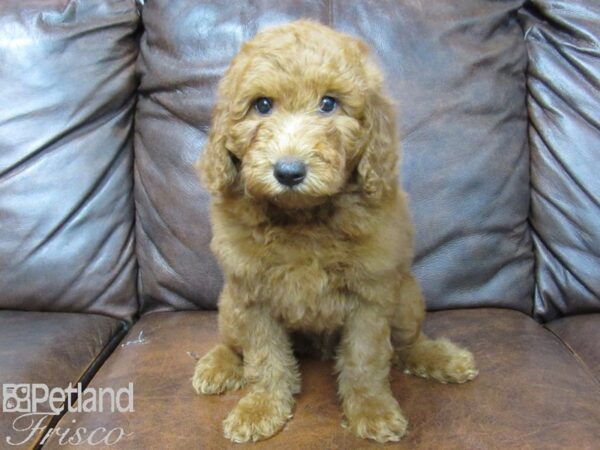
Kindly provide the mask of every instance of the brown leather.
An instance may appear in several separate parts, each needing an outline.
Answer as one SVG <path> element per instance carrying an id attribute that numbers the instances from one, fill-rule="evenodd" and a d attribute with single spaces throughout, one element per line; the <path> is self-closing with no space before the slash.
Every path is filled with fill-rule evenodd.
<path id="1" fill-rule="evenodd" d="M 588 366 L 591 371 L 600 383 L 600 314 L 587 314 L 585 315 L 578 315 L 560 319 L 545 324 L 545 326 L 561 339 L 566 346 L 573 352 L 575 356 Z"/>
<path id="2" fill-rule="evenodd" d="M 140 291 L 143 310 L 215 308 L 222 277 L 208 246 L 210 238 L 206 192 L 199 186 L 192 165 L 198 156 L 208 130 L 217 82 L 243 41 L 265 26 L 307 16 L 361 37 L 369 43 L 386 74 L 391 95 L 397 101 L 404 152 L 403 181 L 411 197 L 411 209 L 417 229 L 415 274 L 422 281 L 429 308 L 468 306 L 505 306 L 528 312 L 532 310 L 533 262 L 527 219 L 529 204 L 529 159 L 526 134 L 525 81 L 526 53 L 522 30 L 514 17 L 522 1 L 443 0 L 430 7 L 421 2 L 376 1 L 287 1 L 272 2 L 232 1 L 155 0 L 145 3 L 139 67 L 141 83 L 137 109 L 135 145 L 136 161 L 137 250 L 140 264 Z"/>
<path id="3" fill-rule="evenodd" d="M 86 383 L 110 350 L 125 329 L 125 323 L 116 319 L 90 314 L 29 312 L 0 310 L 0 385 L 44 383 L 50 388 L 57 387 L 66 388 L 70 382 L 74 385 L 79 382 Z M 33 448 L 42 437 L 40 433 L 23 445 L 8 445 L 6 439 L 11 436 L 13 444 L 21 442 L 28 436 L 28 432 L 18 432 L 13 429 L 13 422 L 21 413 L 0 412 L 0 448 Z M 45 427 L 53 420 L 51 415 L 35 417 L 36 422 L 42 418 Z M 27 420 L 16 423 L 20 429 L 28 424 Z M 49 410 L 47 402 L 40 406 L 44 412 Z"/>
<path id="4" fill-rule="evenodd" d="M 135 34 L 139 20 L 134 1 L 58 0 L 0 0 L 0 231 L 0 308 L 98 313 L 129 319 L 136 311 L 132 158 L 132 131 L 136 83 L 134 68 L 138 48 Z"/>
<path id="5" fill-rule="evenodd" d="M 530 94 L 527 99 L 530 124 L 531 162 L 531 223 L 535 231 L 534 236 L 536 267 L 535 315 L 541 320 L 549 320 L 565 315 L 600 312 L 600 278 L 599 273 L 600 251 L 600 113 L 600 2 L 593 0 L 564 1 L 556 0 L 532 0 L 524 11 L 523 18 L 529 55 L 528 74 L 528 87 Z"/>
<path id="6" fill-rule="evenodd" d="M 474 351 L 481 373 L 474 382 L 463 385 L 445 385 L 406 376 L 395 370 L 392 375 L 394 392 L 410 422 L 408 436 L 398 443 L 386 447 L 413 449 L 505 449 L 509 448 L 594 449 L 600 440 L 600 386 L 590 373 L 554 335 L 523 313 L 501 309 L 477 309 L 438 312 L 429 314 L 427 329 L 432 336 L 448 336 Z M 122 439 L 115 448 L 124 449 L 202 448 L 209 449 L 241 448 L 223 439 L 221 422 L 240 397 L 240 392 L 213 397 L 199 396 L 194 393 L 190 381 L 196 360 L 218 341 L 215 312 L 173 312 L 146 314 L 134 327 L 91 382 L 94 387 L 121 387 L 132 381 L 135 387 L 134 412 L 118 414 L 68 414 L 58 423 L 66 425 L 74 419 L 87 429 L 122 427 L 134 435 Z M 335 393 L 335 382 L 331 362 L 303 360 L 301 369 L 303 386 L 293 418 L 283 431 L 270 440 L 257 444 L 253 448 L 278 449 L 344 449 L 377 448 L 381 446 L 356 438 L 340 426 L 341 412 Z M 49 449 L 62 448 L 55 437 L 45 446 Z"/>

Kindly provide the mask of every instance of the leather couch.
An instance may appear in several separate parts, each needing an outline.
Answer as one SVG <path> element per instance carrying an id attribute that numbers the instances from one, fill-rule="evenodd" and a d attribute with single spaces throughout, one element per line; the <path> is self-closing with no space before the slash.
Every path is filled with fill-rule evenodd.
<path id="1" fill-rule="evenodd" d="M 216 397 L 196 396 L 190 382 L 196 360 L 218 341 L 215 306 L 223 279 L 208 246 L 211 235 L 207 210 L 208 197 L 192 168 L 206 138 L 217 81 L 242 42 L 261 28 L 304 16 L 364 38 L 386 73 L 388 91 L 397 103 L 403 154 L 402 186 L 409 192 L 416 231 L 415 272 L 423 286 L 430 311 L 426 327 L 431 336 L 446 336 L 474 351 L 481 375 L 469 385 L 442 385 L 392 372 L 393 390 L 410 422 L 408 436 L 390 448 L 455 449 L 600 449 L 600 4 L 595 0 L 465 0 L 297 1 L 149 0 L 3 0 L 0 9 L 0 384 L 40 384 L 62 388 L 79 383 L 94 388 L 134 386 L 134 412 L 70 412 L 36 417 L 37 430 L 26 440 L 29 421 L 13 425 L 19 414 L 5 408 L 0 414 L 0 448 L 99 448 L 88 441 L 60 439 L 77 428 L 82 434 L 122 427 L 123 433 L 113 449 L 215 449 L 236 447 L 222 437 L 221 422 L 240 396 L 239 392 Z M 280 434 L 253 447 L 283 449 L 347 449 L 376 447 L 343 429 L 331 362 L 302 358 L 303 387 L 292 419 Z"/>

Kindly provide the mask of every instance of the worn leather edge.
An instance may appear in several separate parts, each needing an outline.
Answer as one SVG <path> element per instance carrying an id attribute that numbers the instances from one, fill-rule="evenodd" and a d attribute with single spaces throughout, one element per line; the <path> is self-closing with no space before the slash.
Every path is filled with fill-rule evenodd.
<path id="1" fill-rule="evenodd" d="M 120 329 L 118 329 L 92 362 L 88 366 L 79 378 L 76 383 L 81 383 L 84 390 L 102 366 L 130 329 L 134 322 L 120 319 Z M 65 404 L 59 414 L 53 416 L 47 425 L 44 433 L 40 435 L 33 448 L 37 450 L 44 448 L 44 444 L 40 443 L 46 439 L 48 430 L 54 429 L 59 422 L 68 410 L 68 406 Z M 77 397 L 74 397 L 71 406 L 77 401 Z"/>

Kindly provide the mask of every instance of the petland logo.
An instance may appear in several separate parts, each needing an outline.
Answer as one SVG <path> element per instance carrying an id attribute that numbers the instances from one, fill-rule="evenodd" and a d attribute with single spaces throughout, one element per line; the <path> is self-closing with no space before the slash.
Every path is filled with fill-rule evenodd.
<path id="1" fill-rule="evenodd" d="M 123 413 L 134 412 L 133 382 L 126 387 L 115 390 L 111 388 L 84 388 L 79 383 L 75 386 L 69 384 L 67 388 L 56 387 L 50 388 L 44 384 L 3 384 L 3 390 L 2 405 L 4 413 L 16 413 L 21 414 L 12 421 L 13 428 L 20 436 L 7 436 L 4 441 L 10 445 L 22 445 L 34 439 L 37 433 L 45 433 L 39 444 L 44 444 L 51 435 L 58 436 L 60 445 L 113 445 L 120 441 L 123 437 L 133 435 L 120 427 L 109 429 L 102 427 L 90 430 L 84 427 L 73 427 L 77 420 L 72 420 L 68 428 L 52 428 L 46 429 L 45 423 L 49 416 L 54 416 L 65 412 L 84 413 L 106 412 L 117 413 Z"/>

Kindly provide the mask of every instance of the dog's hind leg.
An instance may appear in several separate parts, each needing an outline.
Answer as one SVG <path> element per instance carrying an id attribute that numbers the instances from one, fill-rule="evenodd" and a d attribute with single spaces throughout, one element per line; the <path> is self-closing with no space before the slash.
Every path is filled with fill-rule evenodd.
<path id="1" fill-rule="evenodd" d="M 446 339 L 430 339 L 421 330 L 425 312 L 424 301 L 419 285 L 411 274 L 407 274 L 403 279 L 400 288 L 400 300 L 392 324 L 392 339 L 395 349 L 395 363 L 404 369 L 405 373 L 427 378 L 431 378 L 444 383 L 463 383 L 475 378 L 478 373 L 473 356 L 471 352 L 454 344 Z"/>
<path id="2" fill-rule="evenodd" d="M 245 384 L 244 379 L 244 371 L 241 357 L 235 351 L 225 344 L 218 344 L 198 361 L 192 380 L 193 387 L 198 394 L 220 394 L 225 392 L 239 389 Z"/>
<path id="3" fill-rule="evenodd" d="M 422 333 L 413 344 L 396 349 L 397 359 L 403 367 L 404 373 L 418 376 L 424 378 L 431 378 L 444 383 L 463 383 L 474 379 L 478 374 L 472 353 L 466 349 L 460 347 L 446 339 L 430 339 Z"/>

